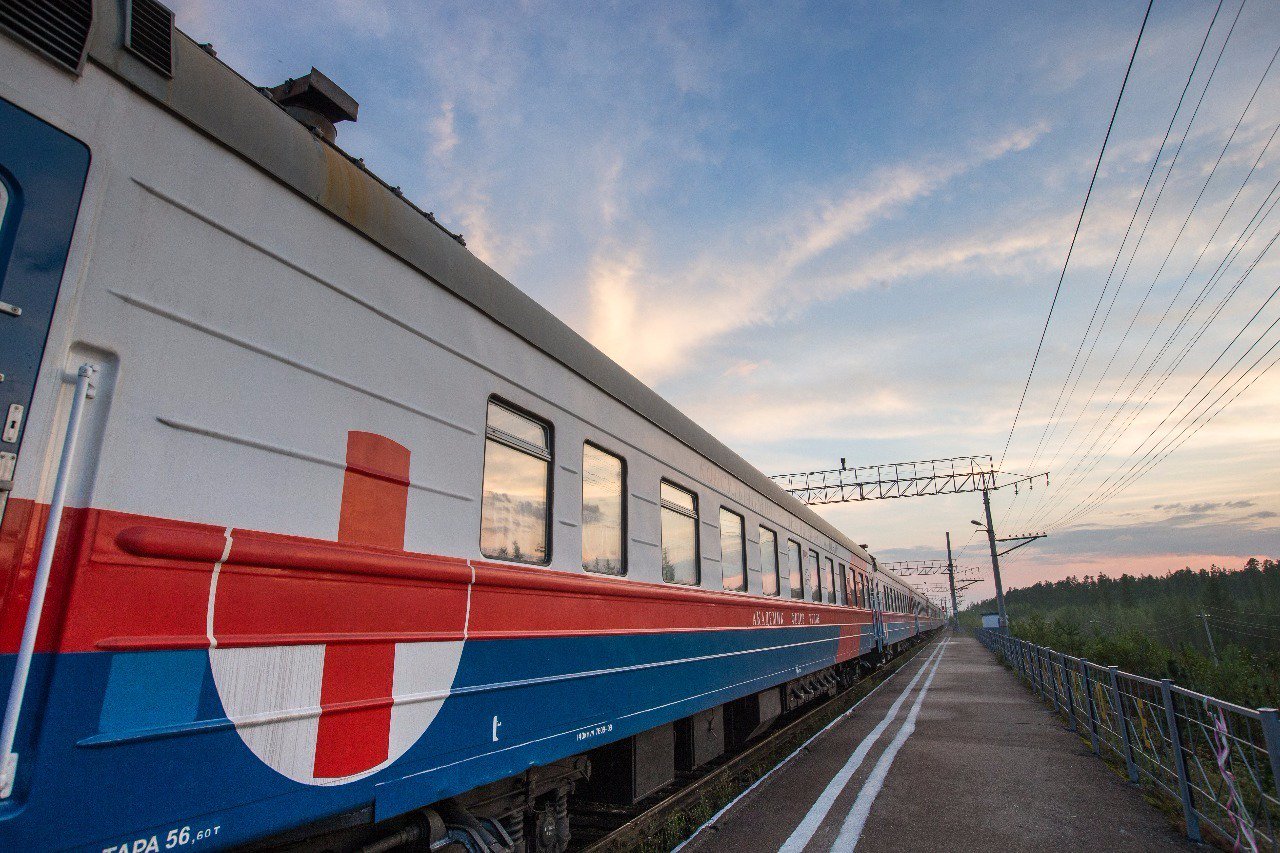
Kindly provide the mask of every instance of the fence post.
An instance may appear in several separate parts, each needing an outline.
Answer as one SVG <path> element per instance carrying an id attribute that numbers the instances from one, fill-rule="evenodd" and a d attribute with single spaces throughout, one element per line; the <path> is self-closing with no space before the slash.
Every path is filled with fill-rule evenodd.
<path id="1" fill-rule="evenodd" d="M 1060 678 L 1065 666 L 1065 659 L 1061 652 L 1058 655 L 1058 662 L 1054 663 L 1052 651 L 1049 657 L 1052 675 L 1053 696 L 1054 712 L 1060 712 L 1064 710 L 1061 705 L 1060 700 L 1061 693 L 1060 686 Z"/>
<path id="2" fill-rule="evenodd" d="M 1033 642 L 1028 650 L 1032 659 L 1032 688 L 1038 694 L 1045 692 L 1041 687 L 1041 672 L 1039 672 L 1039 646 Z"/>
<path id="3" fill-rule="evenodd" d="M 1260 720 L 1269 757 L 1277 798 L 1280 799 L 1280 710 L 1273 708 L 1259 709 Z"/>
<path id="4" fill-rule="evenodd" d="M 1057 663 L 1053 662 L 1053 649 L 1047 647 L 1044 651 L 1044 666 L 1048 671 L 1048 698 L 1053 707 L 1053 713 L 1059 712 L 1059 704 L 1057 704 Z"/>
<path id="5" fill-rule="evenodd" d="M 1108 668 L 1115 705 L 1117 709 L 1117 720 L 1121 735 L 1127 771 L 1130 781 L 1136 785 L 1139 781 L 1138 772 L 1134 761 L 1132 747 L 1129 734 L 1128 716 L 1125 707 L 1124 701 L 1119 689 L 1118 674 L 1118 667 L 1113 665 Z"/>
<path id="6" fill-rule="evenodd" d="M 1192 803 L 1190 787 L 1181 742 L 1175 706 L 1171 688 L 1172 680 L 1167 678 L 1160 681 L 1162 698 L 1164 704 L 1176 771 L 1178 776 L 1179 791 L 1181 796 L 1188 838 L 1197 842 L 1202 841 L 1197 815 Z"/>
<path id="7" fill-rule="evenodd" d="M 1043 647 L 1035 644 L 1034 648 L 1035 662 L 1035 666 L 1038 685 L 1038 692 L 1041 699 L 1045 699 L 1046 691 L 1045 672 L 1043 658 Z"/>
<path id="8" fill-rule="evenodd" d="M 1068 716 L 1068 727 L 1069 731 L 1077 731 L 1078 727 L 1074 702 L 1074 693 L 1071 676 L 1066 660 L 1065 653 L 1062 656 L 1062 668 L 1065 693 L 1065 698 Z"/>
<path id="9" fill-rule="evenodd" d="M 1055 665 L 1054 674 L 1055 709 L 1065 713 L 1067 709 L 1059 702 L 1059 698 L 1065 696 L 1066 668 L 1065 653 L 1058 652 L 1058 661 Z M 1060 684 L 1061 684 L 1063 689 L 1059 690 Z"/>
<path id="10" fill-rule="evenodd" d="M 1087 659 L 1080 658 L 1080 670 L 1082 678 L 1082 689 L 1085 693 L 1086 707 L 1089 717 L 1088 722 L 1092 749 L 1095 753 L 1101 755 L 1100 750 L 1097 727 L 1097 711 L 1093 699 Z"/>

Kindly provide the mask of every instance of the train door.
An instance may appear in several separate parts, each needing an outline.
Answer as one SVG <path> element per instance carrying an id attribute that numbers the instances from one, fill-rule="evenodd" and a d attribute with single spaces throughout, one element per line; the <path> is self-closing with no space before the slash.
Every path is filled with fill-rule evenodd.
<path id="1" fill-rule="evenodd" d="M 26 430 L 29 410 L 89 164 L 88 147 L 34 116 L 0 98 L 0 419 L 0 525 L 3 524 Z"/>
<path id="2" fill-rule="evenodd" d="M 873 590 L 871 598 L 873 615 L 873 628 L 877 649 L 883 653 L 885 646 L 885 630 L 883 620 L 883 609 L 882 590 L 879 580 L 874 580 L 873 585 Z"/>

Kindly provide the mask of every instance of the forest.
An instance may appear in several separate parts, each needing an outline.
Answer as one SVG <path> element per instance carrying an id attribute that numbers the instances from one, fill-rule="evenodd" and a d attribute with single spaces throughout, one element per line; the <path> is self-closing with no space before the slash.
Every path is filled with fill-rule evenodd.
<path id="1" fill-rule="evenodd" d="M 1005 596 L 1011 632 L 1022 639 L 1133 673 L 1155 678 L 1171 678 L 1178 684 L 1218 698 L 1255 708 L 1280 706 L 1280 559 L 1249 559 L 1239 570 L 1215 566 L 1197 571 L 1187 567 L 1161 576 L 1075 576 L 1008 591 Z M 961 611 L 961 625 L 978 627 L 982 613 L 995 613 L 995 599 L 988 599 Z"/>

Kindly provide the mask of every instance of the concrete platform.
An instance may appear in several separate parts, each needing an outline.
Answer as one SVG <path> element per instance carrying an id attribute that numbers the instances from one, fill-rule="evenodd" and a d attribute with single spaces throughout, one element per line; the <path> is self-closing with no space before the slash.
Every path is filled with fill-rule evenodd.
<path id="1" fill-rule="evenodd" d="M 682 853 L 747 853 L 751 851 L 863 851 L 1046 850 L 1184 851 L 1195 848 L 1133 787 L 1110 771 L 1059 719 L 1037 701 L 987 650 L 968 636 L 947 634 L 927 648 L 852 711 L 686 843 Z"/>

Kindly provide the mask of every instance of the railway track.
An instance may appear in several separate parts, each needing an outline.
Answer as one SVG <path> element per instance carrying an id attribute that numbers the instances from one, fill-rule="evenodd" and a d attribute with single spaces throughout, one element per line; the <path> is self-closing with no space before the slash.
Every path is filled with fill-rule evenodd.
<path id="1" fill-rule="evenodd" d="M 845 713 L 908 662 L 928 643 L 923 641 L 896 656 L 884 666 L 833 697 L 803 711 L 788 722 L 740 750 L 695 774 L 689 774 L 633 809 L 573 808 L 574 839 L 569 849 L 575 853 L 629 853 L 633 851 L 665 853 L 685 839 L 720 810 L 830 724 Z"/>

